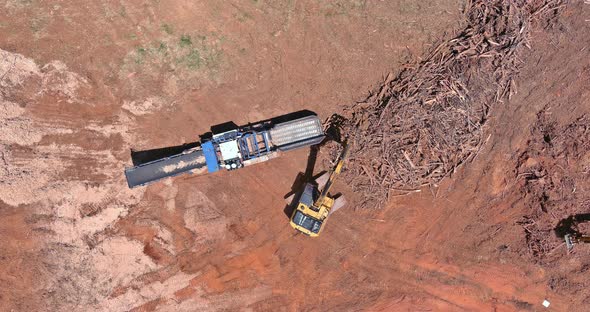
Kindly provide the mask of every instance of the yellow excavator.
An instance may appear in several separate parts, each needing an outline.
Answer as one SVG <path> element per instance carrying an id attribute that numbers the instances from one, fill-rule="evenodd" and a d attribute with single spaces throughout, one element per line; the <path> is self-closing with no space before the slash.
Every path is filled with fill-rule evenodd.
<path id="1" fill-rule="evenodd" d="M 575 244 L 580 243 L 590 243 L 590 236 L 583 235 L 579 234 L 568 234 L 564 236 L 564 237 L 568 252 L 572 250 Z"/>
<path id="2" fill-rule="evenodd" d="M 330 197 L 329 192 L 336 178 L 340 173 L 349 152 L 349 145 L 345 142 L 343 145 L 343 149 L 329 175 L 325 174 L 317 179 L 315 183 L 306 183 L 290 219 L 290 225 L 297 230 L 311 237 L 318 237 L 325 225 L 327 217 L 332 213 L 344 206 L 346 202 L 343 196 L 336 198 Z"/>

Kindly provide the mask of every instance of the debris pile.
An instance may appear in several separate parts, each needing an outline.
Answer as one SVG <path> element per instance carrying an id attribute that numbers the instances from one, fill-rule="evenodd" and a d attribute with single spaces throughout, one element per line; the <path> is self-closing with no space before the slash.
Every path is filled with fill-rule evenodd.
<path id="1" fill-rule="evenodd" d="M 556 249 L 564 251 L 564 237 L 568 234 L 576 236 L 590 234 L 590 198 L 582 190 L 590 189 L 590 182 L 587 177 L 590 172 L 590 117 L 583 115 L 569 124 L 562 125 L 553 120 L 549 112 L 544 110 L 537 114 L 538 119 L 531 132 L 531 138 L 526 149 L 520 153 L 515 171 L 518 183 L 518 192 L 522 192 L 527 204 L 527 214 L 516 223 L 521 225 L 524 231 L 528 254 L 532 256 L 534 261 L 547 263 L 557 260 L 563 253 L 555 253 Z"/>
<path id="2" fill-rule="evenodd" d="M 353 143 L 346 174 L 354 189 L 365 197 L 362 207 L 380 207 L 391 195 L 407 193 L 429 184 L 435 184 L 451 173 L 460 165 L 475 158 L 482 145 L 486 141 L 484 127 L 494 104 L 510 98 L 517 90 L 514 81 L 522 63 L 520 56 L 524 47 L 529 47 L 530 29 L 536 22 L 549 20 L 556 16 L 563 1 L 559 0 L 529 1 L 487 0 L 473 0 L 467 2 L 464 13 L 465 19 L 460 31 L 438 44 L 422 59 L 414 64 L 410 64 L 396 76 L 390 74 L 381 86 L 372 93 L 365 101 L 353 104 L 345 109 L 343 131 L 352 137 Z"/>

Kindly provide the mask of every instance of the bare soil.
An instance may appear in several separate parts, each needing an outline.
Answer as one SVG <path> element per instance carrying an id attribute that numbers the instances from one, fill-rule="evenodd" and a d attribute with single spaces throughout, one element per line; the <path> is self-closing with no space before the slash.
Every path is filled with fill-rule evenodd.
<path id="1" fill-rule="evenodd" d="M 512 98 L 492 108 L 481 151 L 438 185 L 393 198 L 381 209 L 360 209 L 361 197 L 343 180 L 335 185 L 352 203 L 334 214 L 319 240 L 297 235 L 288 225 L 283 198 L 307 163 L 308 150 L 298 150 L 263 164 L 208 176 L 180 176 L 142 188 L 128 190 L 122 169 L 132 164 L 129 151 L 192 143 L 212 125 L 228 121 L 243 124 L 303 109 L 314 110 L 323 118 L 360 99 L 408 60 L 424 54 L 437 39 L 459 26 L 462 1 L 409 1 L 389 2 L 243 1 L 239 2 L 135 1 L 40 2 L 34 1 L 0 1 L 0 234 L 0 308 L 7 311 L 449 311 L 543 311 L 542 300 L 548 300 L 552 311 L 589 311 L 589 245 L 579 244 L 568 254 L 560 238 L 564 230 L 590 234 L 583 215 L 588 213 L 590 156 L 588 147 L 590 62 L 588 57 L 590 5 L 572 1 L 552 25 L 534 30 Z"/>

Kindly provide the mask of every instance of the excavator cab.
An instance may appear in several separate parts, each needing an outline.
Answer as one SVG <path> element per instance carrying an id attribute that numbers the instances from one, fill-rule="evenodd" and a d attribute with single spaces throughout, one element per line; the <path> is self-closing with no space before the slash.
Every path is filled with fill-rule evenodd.
<path id="1" fill-rule="evenodd" d="M 343 150 L 336 162 L 335 166 L 331 171 L 329 176 L 324 175 L 316 180 L 316 184 L 307 182 L 300 196 L 296 207 L 293 211 L 290 221 L 291 226 L 297 230 L 311 237 L 317 237 L 321 232 L 328 216 L 333 212 L 345 205 L 345 201 L 343 197 L 335 198 L 329 196 L 329 191 L 336 177 L 340 172 L 348 154 L 349 148 L 345 142 Z M 322 188 L 321 193 L 318 189 Z"/>
<path id="2" fill-rule="evenodd" d="M 323 221 L 330 209 L 319 209 L 313 205 L 319 196 L 318 187 L 311 183 L 306 183 L 302 194 L 301 195 L 300 199 L 291 219 L 291 225 L 296 229 L 310 236 L 318 236 L 320 231 L 322 228 Z"/>

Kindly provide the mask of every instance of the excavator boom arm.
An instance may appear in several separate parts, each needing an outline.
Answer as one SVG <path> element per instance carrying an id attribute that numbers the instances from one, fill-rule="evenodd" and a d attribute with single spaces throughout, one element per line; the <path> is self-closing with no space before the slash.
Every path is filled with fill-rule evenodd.
<path id="1" fill-rule="evenodd" d="M 317 207 L 321 207 L 325 200 L 336 177 L 341 171 L 345 160 L 348 156 L 349 150 L 349 146 L 345 141 L 343 150 L 340 155 L 335 166 L 331 171 L 329 178 L 322 191 L 320 195 L 314 204 Z"/>

